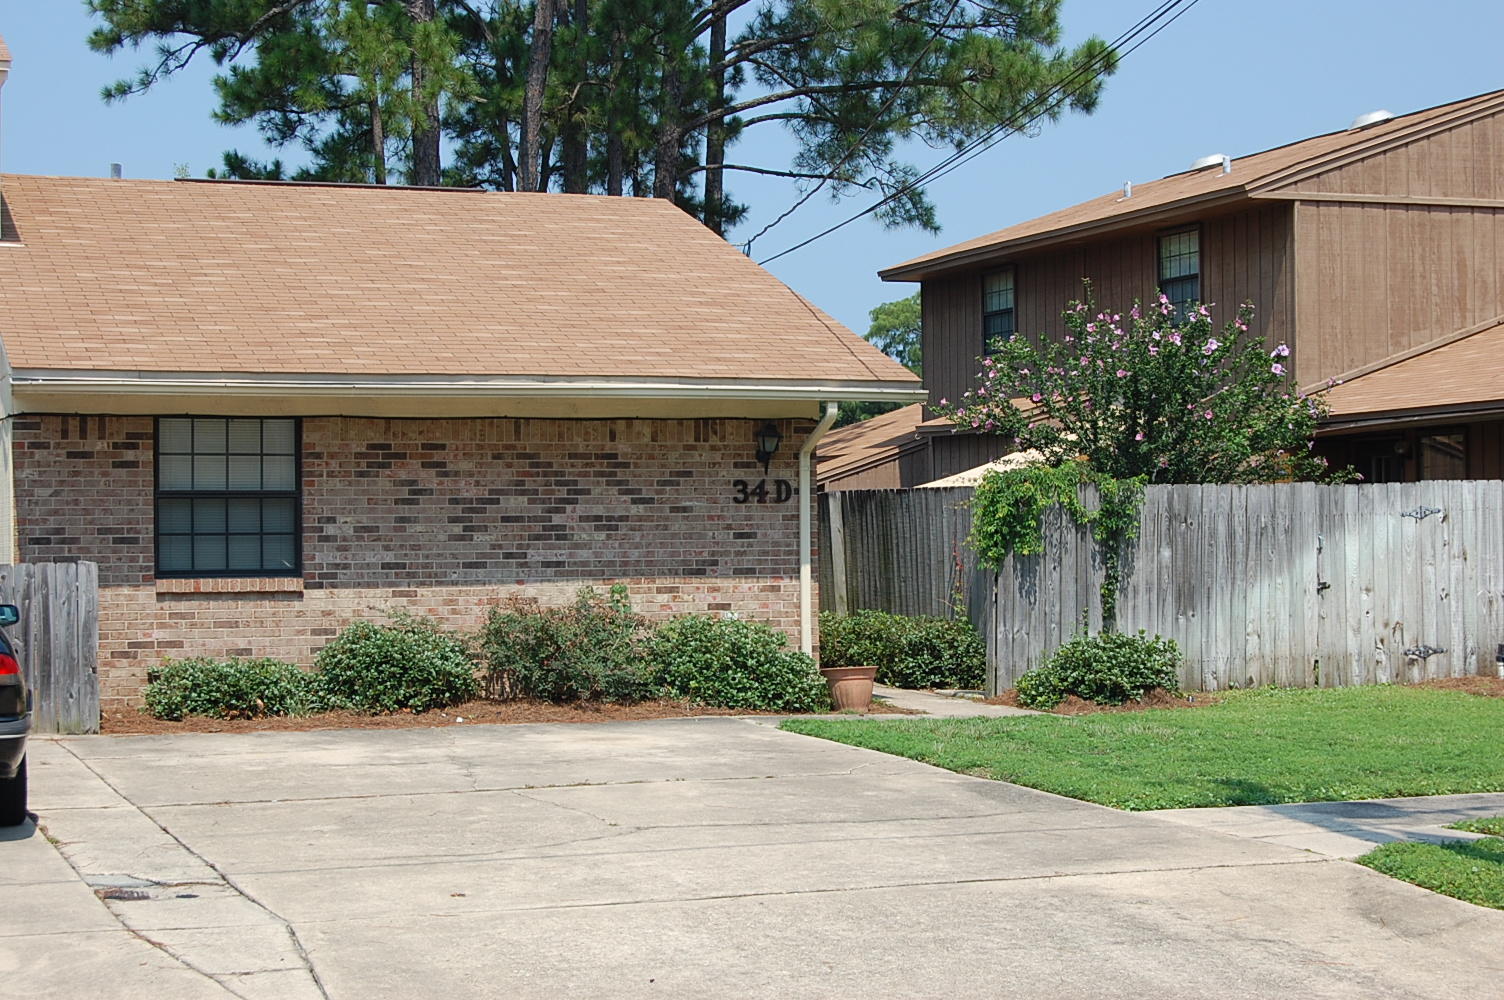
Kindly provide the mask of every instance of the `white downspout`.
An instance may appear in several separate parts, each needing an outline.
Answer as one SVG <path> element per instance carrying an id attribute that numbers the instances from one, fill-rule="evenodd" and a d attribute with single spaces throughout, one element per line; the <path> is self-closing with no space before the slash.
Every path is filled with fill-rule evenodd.
<path id="1" fill-rule="evenodd" d="M 814 655 L 814 624 L 812 558 L 813 541 L 812 536 L 812 456 L 818 442 L 835 422 L 838 416 L 838 402 L 827 402 L 824 415 L 806 439 L 799 452 L 799 537 L 801 650 L 808 655 Z"/>

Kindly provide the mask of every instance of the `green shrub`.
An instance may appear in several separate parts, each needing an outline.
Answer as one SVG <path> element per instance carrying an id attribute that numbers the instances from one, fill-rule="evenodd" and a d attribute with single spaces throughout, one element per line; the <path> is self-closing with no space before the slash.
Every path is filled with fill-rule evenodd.
<path id="1" fill-rule="evenodd" d="M 1016 685 L 1020 704 L 1037 709 L 1051 709 L 1069 694 L 1095 703 L 1115 705 L 1143 697 L 1149 691 L 1158 688 L 1177 693 L 1181 654 L 1174 641 L 1156 636 L 1149 638 L 1141 629 L 1137 634 L 1107 633 L 1077 636 L 1058 649 L 1044 665 L 1021 676 Z"/>
<path id="2" fill-rule="evenodd" d="M 488 693 L 501 698 L 532 697 L 554 702 L 597 700 L 612 702 L 636 702 L 654 693 L 643 651 L 646 622 L 631 610 L 625 586 L 616 585 L 605 600 L 591 587 L 582 588 L 572 606 L 541 609 L 533 599 L 513 598 L 506 608 L 492 608 L 482 634 L 482 650 L 486 665 Z"/>
<path id="3" fill-rule="evenodd" d="M 203 716 L 226 719 L 306 714 L 312 699 L 313 676 L 296 665 L 272 659 L 228 659 L 190 658 L 178 660 L 169 659 L 149 671 L 144 696 L 147 712 L 159 719 L 178 721 L 187 716 Z"/>
<path id="4" fill-rule="evenodd" d="M 794 712 L 827 711 L 830 705 L 826 684 L 808 655 L 786 648 L 787 636 L 762 623 L 704 615 L 685 615 L 658 626 L 649 642 L 649 654 L 656 669 L 656 679 L 665 695 L 719 707 Z"/>
<path id="5" fill-rule="evenodd" d="M 903 688 L 980 688 L 984 681 L 986 662 L 985 643 L 969 621 L 930 617 L 909 617 L 876 611 L 861 611 L 846 617 L 827 612 L 820 615 L 821 663 L 825 667 L 868 665 L 877 666 L 876 682 Z"/>
<path id="6" fill-rule="evenodd" d="M 318 653 L 315 689 L 317 706 L 322 709 L 345 709 L 374 714 L 407 710 L 417 712 L 458 703 L 477 696 L 478 688 L 473 661 L 465 643 L 427 620 L 403 616 L 390 626 L 362 620 L 347 626 Z"/>

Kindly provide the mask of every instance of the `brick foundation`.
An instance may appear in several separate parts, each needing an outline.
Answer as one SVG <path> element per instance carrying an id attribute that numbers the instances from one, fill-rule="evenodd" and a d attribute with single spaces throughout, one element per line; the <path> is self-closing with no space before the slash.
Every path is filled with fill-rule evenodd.
<path id="1" fill-rule="evenodd" d="M 655 618 L 692 611 L 725 611 L 765 621 L 798 635 L 797 503 L 733 504 L 733 480 L 764 478 L 753 457 L 755 421 L 733 419 L 667 420 L 405 419 L 305 418 L 302 423 L 303 571 L 301 578 L 154 580 L 153 420 L 135 417 L 22 416 L 14 419 L 17 533 L 23 561 L 90 559 L 100 564 L 101 696 L 106 708 L 136 702 L 147 670 L 166 656 L 267 655 L 308 664 L 319 647 L 347 622 L 401 608 L 463 627 L 478 625 L 487 608 L 516 593 L 565 604 L 581 585 L 628 584 L 637 609 Z M 796 447 L 810 422 L 784 421 L 784 442 L 768 478 L 796 480 Z"/>

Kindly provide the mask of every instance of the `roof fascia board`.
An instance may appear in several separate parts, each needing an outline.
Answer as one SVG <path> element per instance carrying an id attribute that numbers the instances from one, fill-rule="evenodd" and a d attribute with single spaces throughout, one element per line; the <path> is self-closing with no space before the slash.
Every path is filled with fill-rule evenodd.
<path id="1" fill-rule="evenodd" d="M 1504 401 L 1488 401 L 1472 404 L 1451 404 L 1419 409 L 1376 411 L 1357 415 L 1330 418 L 1318 427 L 1317 436 L 1328 436 L 1343 432 L 1355 432 L 1399 425 L 1429 424 L 1440 425 L 1504 414 Z"/>
<path id="2" fill-rule="evenodd" d="M 1094 237 L 1134 226 L 1166 221 L 1190 208 L 1215 207 L 1225 203 L 1234 203 L 1249 197 L 1247 188 L 1240 186 L 1201 194 L 1171 202 L 1084 223 L 928 260 L 912 265 L 900 265 L 877 272 L 883 281 L 918 281 L 936 277 L 945 272 L 980 263 L 999 256 L 1041 249 L 1073 238 Z"/>
<path id="3" fill-rule="evenodd" d="M 600 397 L 677 399 L 832 400 L 923 402 L 929 393 L 922 386 L 912 383 L 878 384 L 863 382 L 791 382 L 775 380 L 672 380 L 499 378 L 489 379 L 393 376 L 379 379 L 325 375 L 311 376 L 150 372 L 136 373 L 41 370 L 16 370 L 11 377 L 16 393 L 32 389 L 54 393 L 103 393 L 161 395 L 335 396 L 341 395 L 447 397 Z"/>
<path id="4" fill-rule="evenodd" d="M 1259 200 L 1276 201 L 1395 205 L 1410 207 L 1452 207 L 1497 209 L 1504 208 L 1504 199 L 1485 199 L 1437 196 L 1412 196 L 1377 194 L 1357 194 L 1276 190 L 1253 193 L 1250 197 Z"/>

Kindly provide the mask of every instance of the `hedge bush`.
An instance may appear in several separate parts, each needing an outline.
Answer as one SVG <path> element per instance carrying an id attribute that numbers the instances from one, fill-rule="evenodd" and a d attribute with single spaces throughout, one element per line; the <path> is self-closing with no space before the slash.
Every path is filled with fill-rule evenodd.
<path id="1" fill-rule="evenodd" d="M 472 655 L 464 642 L 423 618 L 401 617 L 389 626 L 363 620 L 348 625 L 318 653 L 314 687 L 316 706 L 321 709 L 344 709 L 373 714 L 406 711 L 419 712 L 455 704 L 475 697 L 479 691 Z"/>
<path id="2" fill-rule="evenodd" d="M 803 713 L 829 710 L 828 688 L 809 655 L 786 648 L 787 636 L 762 623 L 704 615 L 684 615 L 659 625 L 648 642 L 648 653 L 655 667 L 655 678 L 664 695 L 718 707 Z"/>
<path id="3" fill-rule="evenodd" d="M 504 608 L 492 608 L 480 638 L 486 667 L 488 694 L 500 698 L 531 697 L 553 702 L 589 700 L 632 703 L 655 694 L 643 648 L 646 627 L 644 619 L 632 611 L 625 586 L 616 585 L 605 599 L 591 587 L 581 589 L 573 605 L 560 608 L 542 608 L 532 599 L 515 598 Z"/>
<path id="4" fill-rule="evenodd" d="M 827 611 L 820 616 L 821 664 L 826 667 L 876 665 L 876 682 L 903 688 L 979 688 L 984 684 L 986 661 L 985 642 L 969 621 L 922 616 L 910 617 L 868 610 L 844 617 Z"/>
<path id="5" fill-rule="evenodd" d="M 1054 708 L 1069 694 L 1100 704 L 1116 705 L 1139 698 L 1156 688 L 1177 694 L 1181 654 L 1175 642 L 1157 635 L 1151 638 L 1141 629 L 1137 634 L 1109 633 L 1077 636 L 1058 649 L 1045 664 L 1022 675 L 1016 685 L 1019 702 L 1027 707 L 1042 709 Z"/>
<path id="6" fill-rule="evenodd" d="M 178 721 L 187 716 L 203 716 L 225 719 L 306 714 L 310 710 L 314 694 L 314 677 L 294 664 L 267 658 L 218 660 L 209 658 L 167 659 L 149 671 L 144 696 L 147 712 L 158 719 Z"/>

